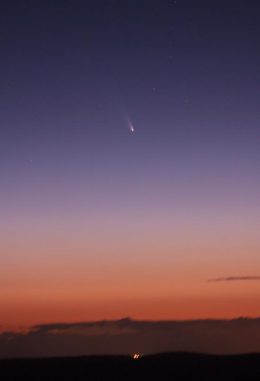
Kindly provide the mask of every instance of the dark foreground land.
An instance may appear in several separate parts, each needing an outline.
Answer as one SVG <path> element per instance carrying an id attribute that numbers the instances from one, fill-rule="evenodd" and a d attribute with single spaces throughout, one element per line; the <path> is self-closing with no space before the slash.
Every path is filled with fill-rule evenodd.
<path id="1" fill-rule="evenodd" d="M 260 381 L 260 354 L 229 356 L 219 356 L 195 354 L 183 353 L 170 353 L 164 354 L 145 356 L 135 361 L 131 357 L 123 356 L 95 356 L 71 358 L 31 359 L 7 360 L 0 360 L 0 381 L 11 380 L 37 381 L 48 380 L 95 380 L 99 381 L 106 380 L 170 380 L 223 381 L 227 380 L 231 381 L 243 380 L 247 381 L 254 380 Z"/>

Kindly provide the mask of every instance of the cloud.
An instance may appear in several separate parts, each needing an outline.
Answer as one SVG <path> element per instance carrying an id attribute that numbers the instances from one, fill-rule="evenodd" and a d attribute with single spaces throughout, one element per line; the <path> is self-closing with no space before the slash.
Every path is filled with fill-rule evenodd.
<path id="1" fill-rule="evenodd" d="M 129 354 L 137 352 L 148 354 L 163 352 L 176 351 L 227 354 L 260 352 L 260 319 L 242 318 L 230 320 L 200 320 L 178 321 L 142 321 L 126 318 L 119 320 L 73 323 L 58 323 L 33 326 L 29 332 L 21 334 L 11 332 L 0 334 L 0 358 L 35 357 L 76 356 L 98 354 Z"/>
<path id="2" fill-rule="evenodd" d="M 106 320 L 94 322 L 67 323 L 46 324 L 33 326 L 31 330 L 35 334 L 43 334 L 66 335 L 83 335 L 87 336 L 96 335 L 98 336 L 103 335 L 119 335 L 128 334 L 136 332 L 135 328 L 132 324 L 132 320 L 129 318 L 125 318 L 117 321 L 106 321 Z"/>
<path id="3" fill-rule="evenodd" d="M 260 276 L 232 276 L 228 277 L 224 277 L 209 279 L 208 282 L 221 282 L 238 281 L 260 281 Z"/>

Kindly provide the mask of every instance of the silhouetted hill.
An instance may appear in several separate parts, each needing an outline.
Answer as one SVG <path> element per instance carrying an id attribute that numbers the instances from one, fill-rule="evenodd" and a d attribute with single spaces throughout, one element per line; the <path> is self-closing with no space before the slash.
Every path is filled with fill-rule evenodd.
<path id="1" fill-rule="evenodd" d="M 0 377 L 1 381 L 9 381 L 24 380 L 28 381 L 57 380 L 73 380 L 71 381 L 84 380 L 92 381 L 115 380 L 121 381 L 134 380 L 172 380 L 176 381 L 181 380 L 211 381 L 260 380 L 260 354 L 253 354 L 230 356 L 220 356 L 184 353 L 166 353 L 162 354 L 146 356 L 134 361 L 130 356 L 94 356 L 71 358 L 31 359 L 0 360 Z"/>

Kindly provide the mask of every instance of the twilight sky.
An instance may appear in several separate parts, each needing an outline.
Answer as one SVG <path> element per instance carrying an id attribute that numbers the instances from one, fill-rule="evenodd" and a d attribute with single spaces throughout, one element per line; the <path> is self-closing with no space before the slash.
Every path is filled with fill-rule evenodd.
<path id="1" fill-rule="evenodd" d="M 0 282 L 1 328 L 52 322 L 119 318 L 126 315 L 138 319 L 176 319 L 223 318 L 260 315 L 260 235 L 260 210 L 259 57 L 259 0 L 223 0 L 216 1 L 196 0 L 65 0 L 25 1 L 12 0 L 2 5 L 0 16 Z M 128 129 L 131 123 L 136 131 Z"/>

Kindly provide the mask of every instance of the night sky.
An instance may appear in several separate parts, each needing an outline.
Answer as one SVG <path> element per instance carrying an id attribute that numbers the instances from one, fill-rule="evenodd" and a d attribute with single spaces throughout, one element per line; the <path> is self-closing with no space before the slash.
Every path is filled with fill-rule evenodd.
<path id="1" fill-rule="evenodd" d="M 98 319 L 117 319 L 127 315 L 139 319 L 172 319 L 223 318 L 260 315 L 260 235 L 260 150 L 259 103 L 260 99 L 259 0 L 223 0 L 86 0 L 24 1 L 12 0 L 1 4 L 0 22 L 0 283 L 1 327 L 27 325 L 59 321 L 65 322 Z"/>

